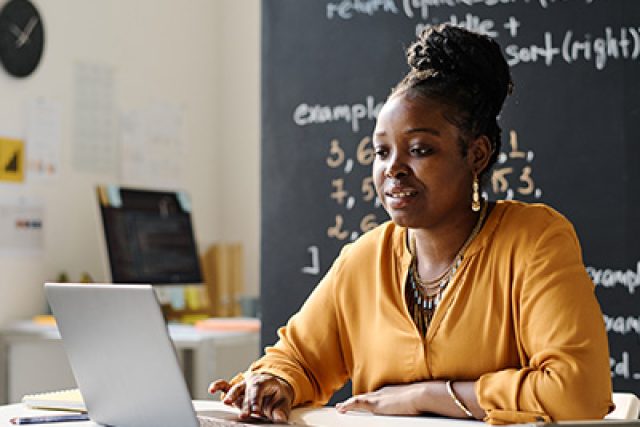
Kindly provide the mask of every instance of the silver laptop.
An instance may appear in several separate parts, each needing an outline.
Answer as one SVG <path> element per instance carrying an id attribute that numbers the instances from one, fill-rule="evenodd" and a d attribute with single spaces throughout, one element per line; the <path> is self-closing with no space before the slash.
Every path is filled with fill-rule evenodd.
<path id="1" fill-rule="evenodd" d="M 149 285 L 73 284 L 45 283 L 45 292 L 58 326 L 67 355 L 78 386 L 84 399 L 90 418 L 97 423 L 121 427 L 184 427 L 240 425 L 245 423 L 230 419 L 229 414 L 219 413 L 217 417 L 197 417 L 181 369 L 153 288 Z"/>

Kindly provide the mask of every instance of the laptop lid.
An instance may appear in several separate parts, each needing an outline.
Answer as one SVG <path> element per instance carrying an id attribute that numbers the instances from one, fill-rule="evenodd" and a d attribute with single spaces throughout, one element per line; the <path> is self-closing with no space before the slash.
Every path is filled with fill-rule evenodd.
<path id="1" fill-rule="evenodd" d="M 181 369 L 154 291 L 149 285 L 69 284 L 45 283 L 45 292 L 58 326 L 71 367 L 91 418 L 97 423 L 122 427 L 195 427 L 199 425 Z"/>

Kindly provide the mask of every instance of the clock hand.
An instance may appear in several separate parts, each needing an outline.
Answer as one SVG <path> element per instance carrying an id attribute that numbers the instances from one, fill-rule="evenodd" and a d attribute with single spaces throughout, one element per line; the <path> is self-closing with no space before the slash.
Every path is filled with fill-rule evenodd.
<path id="1" fill-rule="evenodd" d="M 16 47 L 20 48 L 29 41 L 30 36 L 33 30 L 38 22 L 38 18 L 34 16 L 29 20 L 23 32 L 22 30 L 20 35 L 16 41 Z"/>
<path id="2" fill-rule="evenodd" d="M 12 34 L 18 39 L 20 39 L 22 36 L 23 32 L 14 24 L 10 24 L 9 28 Z"/>
<path id="3" fill-rule="evenodd" d="M 25 33 L 27 38 L 30 37 L 31 34 L 33 30 L 37 24 L 39 20 L 37 16 L 32 16 L 26 26 L 24 32 Z"/>

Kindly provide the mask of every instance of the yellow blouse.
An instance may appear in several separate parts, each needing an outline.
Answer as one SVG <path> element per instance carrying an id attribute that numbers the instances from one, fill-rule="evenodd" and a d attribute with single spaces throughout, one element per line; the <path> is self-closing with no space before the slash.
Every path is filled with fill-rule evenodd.
<path id="1" fill-rule="evenodd" d="M 354 394 L 369 392 L 388 384 L 409 383 L 435 379 L 476 380 L 476 396 L 490 423 L 507 423 L 549 420 L 602 418 L 612 407 L 607 337 L 593 285 L 583 266 L 579 244 L 572 225 L 562 216 L 548 206 L 509 202 L 498 202 L 481 231 L 468 248 L 461 266 L 445 291 L 425 338 L 421 337 L 409 314 L 403 292 L 411 257 L 405 244 L 406 230 L 387 222 L 344 248 L 329 271 L 301 308 L 278 333 L 280 340 L 266 351 L 266 355 L 252 365 L 251 370 L 276 374 L 291 383 L 295 394 L 294 405 L 306 404 L 321 405 L 350 378 Z"/>

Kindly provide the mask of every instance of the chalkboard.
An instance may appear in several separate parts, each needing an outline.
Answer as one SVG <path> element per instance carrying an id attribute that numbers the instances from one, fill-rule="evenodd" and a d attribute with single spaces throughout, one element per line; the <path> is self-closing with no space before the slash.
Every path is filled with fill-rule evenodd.
<path id="1" fill-rule="evenodd" d="M 609 335 L 612 377 L 615 391 L 640 391 L 640 0 L 571 0 L 263 0 L 262 5 L 262 179 L 261 302 L 263 319 L 262 344 L 269 345 L 276 341 L 276 330 L 298 309 L 345 244 L 388 217 L 377 203 L 369 175 L 372 158 L 370 138 L 378 110 L 391 89 L 407 71 L 404 50 L 426 24 L 449 22 L 491 35 L 501 44 L 514 76 L 515 92 L 508 100 L 500 120 L 503 131 L 503 148 L 486 192 L 490 199 L 515 199 L 549 204 L 571 219 L 581 240 L 585 264 L 595 283 Z"/>

